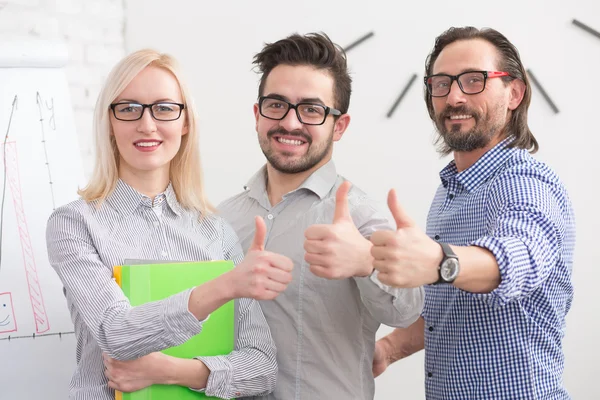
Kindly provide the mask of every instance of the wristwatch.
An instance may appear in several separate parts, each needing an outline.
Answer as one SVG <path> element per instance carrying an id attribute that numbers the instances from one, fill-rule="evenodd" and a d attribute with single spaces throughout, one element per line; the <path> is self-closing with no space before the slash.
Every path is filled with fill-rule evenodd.
<path id="1" fill-rule="evenodd" d="M 438 268 L 439 278 L 434 284 L 447 283 L 451 283 L 455 280 L 458 275 L 460 269 L 460 265 L 458 257 L 453 251 L 449 245 L 445 243 L 440 243 L 443 253 L 443 258 Z"/>

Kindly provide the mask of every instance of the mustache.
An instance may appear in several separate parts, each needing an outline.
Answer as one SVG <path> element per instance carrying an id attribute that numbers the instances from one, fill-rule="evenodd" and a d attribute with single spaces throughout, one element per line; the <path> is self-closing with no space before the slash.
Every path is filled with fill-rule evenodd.
<path id="1" fill-rule="evenodd" d="M 292 131 L 288 131 L 285 129 L 281 127 L 277 127 L 272 129 L 267 132 L 267 137 L 270 138 L 276 134 L 289 136 L 302 138 L 305 141 L 309 144 L 313 143 L 312 142 L 312 138 L 308 135 L 301 131 L 296 130 Z"/>
<path id="2" fill-rule="evenodd" d="M 476 121 L 480 120 L 479 119 L 479 114 L 470 109 L 465 106 L 454 107 L 447 105 L 444 109 L 439 115 L 439 120 L 442 121 L 447 118 L 451 115 L 463 114 L 472 115 Z"/>

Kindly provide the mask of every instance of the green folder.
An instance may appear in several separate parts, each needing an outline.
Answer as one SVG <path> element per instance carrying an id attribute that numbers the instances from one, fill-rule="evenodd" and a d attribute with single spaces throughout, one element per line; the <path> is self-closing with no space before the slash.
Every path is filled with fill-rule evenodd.
<path id="1" fill-rule="evenodd" d="M 113 271 L 115 279 L 133 306 L 166 298 L 172 295 L 202 284 L 215 278 L 222 274 L 231 270 L 234 266 L 232 261 L 212 261 L 157 263 L 150 261 L 134 265 L 132 261 L 127 260 L 128 265 L 115 266 Z M 203 327 L 201 333 L 193 337 L 186 342 L 178 346 L 164 350 L 165 354 L 181 358 L 193 358 L 199 356 L 206 356 L 225 355 L 231 353 L 234 347 L 234 301 L 230 301 L 212 313 L 207 321 L 203 323 Z M 180 400 L 217 399 L 191 390 L 186 387 L 171 385 L 154 385 L 133 393 L 116 392 L 116 400 Z"/>

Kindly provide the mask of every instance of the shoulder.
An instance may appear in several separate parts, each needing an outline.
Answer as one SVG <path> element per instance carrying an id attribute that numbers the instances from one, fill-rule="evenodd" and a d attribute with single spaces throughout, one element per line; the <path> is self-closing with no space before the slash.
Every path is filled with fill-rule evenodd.
<path id="1" fill-rule="evenodd" d="M 89 229 L 90 222 L 96 219 L 96 215 L 102 207 L 107 207 L 105 204 L 98 207 L 96 203 L 88 203 L 82 199 L 78 199 L 59 207 L 52 212 L 47 222 L 46 231 L 47 236 L 51 237 L 55 235 L 59 236 L 63 235 L 70 236 L 86 236 Z"/>
<path id="2" fill-rule="evenodd" d="M 532 155 L 524 151 L 515 153 L 515 156 L 508 160 L 505 166 L 493 180 L 492 185 L 495 194 L 502 200 L 508 202 L 512 202 L 537 203 L 541 201 L 552 199 L 561 202 L 569 203 L 568 196 L 566 188 L 556 172 L 549 166 L 543 162 L 535 159 Z"/>
<path id="3" fill-rule="evenodd" d="M 82 199 L 78 199 L 57 208 L 52 212 L 49 218 L 49 221 L 64 220 L 84 220 L 86 216 L 94 214 L 99 209 L 95 203 L 88 203 Z"/>
<path id="4" fill-rule="evenodd" d="M 248 193 L 249 195 L 249 190 L 245 190 L 233 196 L 226 199 L 217 205 L 217 209 L 220 214 L 227 213 L 235 210 L 249 198 Z"/>

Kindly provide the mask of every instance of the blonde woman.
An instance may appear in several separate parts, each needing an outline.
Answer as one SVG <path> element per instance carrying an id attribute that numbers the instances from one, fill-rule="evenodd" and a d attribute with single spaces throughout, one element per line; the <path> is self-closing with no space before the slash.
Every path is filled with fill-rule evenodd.
<path id="1" fill-rule="evenodd" d="M 135 391 L 153 384 L 173 384 L 206 391 L 207 395 L 226 398 L 266 394 L 274 389 L 277 370 L 275 345 L 256 299 L 272 299 L 285 289 L 291 278 L 292 261 L 283 256 L 262 251 L 266 227 L 259 217 L 254 245 L 245 258 L 233 229 L 219 217 L 212 213 L 203 191 L 195 108 L 173 57 L 150 50 L 140 50 L 121 60 L 110 73 L 96 105 L 94 126 L 97 145 L 96 165 L 88 185 L 79 192 L 81 198 L 56 210 L 49 219 L 47 229 L 47 245 L 50 262 L 62 281 L 77 336 L 77 366 L 70 385 L 70 399 L 114 399 L 114 390 Z M 214 259 L 231 259 L 238 265 L 230 272 L 205 284 L 157 302 L 132 307 L 112 277 L 112 266 L 122 264 L 125 259 L 203 260 Z M 203 323 L 216 308 L 236 298 L 237 332 L 235 350 L 227 356 L 201 357 L 190 360 L 170 358 L 159 351 L 181 344 L 201 331 Z"/>

